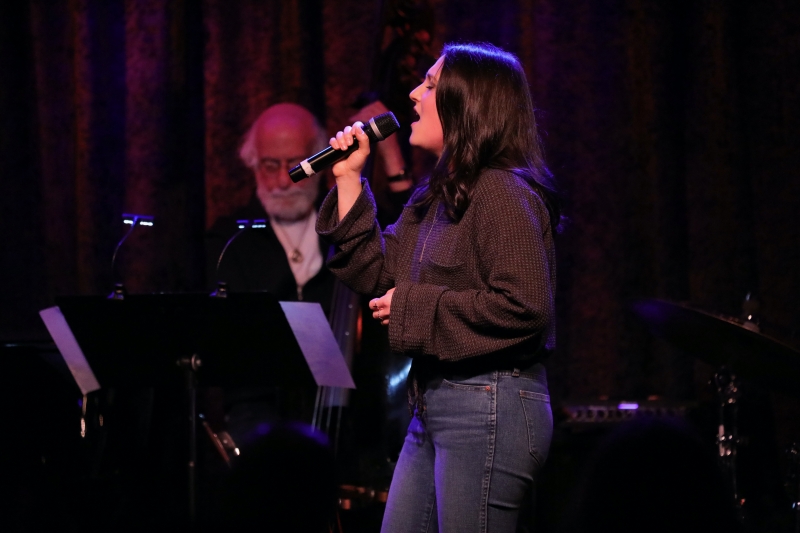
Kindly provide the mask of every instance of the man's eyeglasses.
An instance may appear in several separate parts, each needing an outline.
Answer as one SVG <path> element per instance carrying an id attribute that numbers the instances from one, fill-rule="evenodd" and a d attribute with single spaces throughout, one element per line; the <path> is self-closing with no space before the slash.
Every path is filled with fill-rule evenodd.
<path id="1" fill-rule="evenodd" d="M 292 168 L 300 164 L 304 159 L 303 157 L 298 157 L 294 158 L 286 159 L 264 158 L 260 159 L 258 165 L 262 170 L 270 174 L 277 174 L 285 165 L 286 172 Z"/>

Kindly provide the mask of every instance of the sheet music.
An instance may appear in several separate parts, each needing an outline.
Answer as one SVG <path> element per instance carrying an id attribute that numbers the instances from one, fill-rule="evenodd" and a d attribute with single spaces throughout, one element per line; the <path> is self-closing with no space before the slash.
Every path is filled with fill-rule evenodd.
<path id="1" fill-rule="evenodd" d="M 81 391 L 84 395 L 101 388 L 99 384 L 59 307 L 55 306 L 40 311 L 39 313 Z"/>
<path id="2" fill-rule="evenodd" d="M 318 386 L 337 387 L 356 389 L 345 360 L 321 307 L 318 303 L 301 302 L 279 302 L 290 325 L 313 376 Z"/>

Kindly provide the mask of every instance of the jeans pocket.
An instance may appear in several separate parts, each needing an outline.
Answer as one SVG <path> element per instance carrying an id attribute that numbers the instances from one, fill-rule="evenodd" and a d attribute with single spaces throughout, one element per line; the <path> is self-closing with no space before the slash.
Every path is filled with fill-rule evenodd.
<path id="1" fill-rule="evenodd" d="M 541 467 L 544 463 L 547 457 L 553 432 L 553 420 L 549 395 L 530 391 L 520 390 L 519 392 L 527 427 L 529 452 Z"/>
<path id="2" fill-rule="evenodd" d="M 469 391 L 480 392 L 486 392 L 491 391 L 491 386 L 486 384 L 481 384 L 461 383 L 450 381 L 446 379 L 442 379 L 442 385 L 448 388 L 455 390 Z"/>

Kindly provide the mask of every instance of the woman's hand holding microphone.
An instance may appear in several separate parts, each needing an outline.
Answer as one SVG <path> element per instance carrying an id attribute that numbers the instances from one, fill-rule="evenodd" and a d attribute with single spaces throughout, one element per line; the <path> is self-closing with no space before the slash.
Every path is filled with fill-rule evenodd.
<path id="1" fill-rule="evenodd" d="M 330 139 L 330 146 L 338 150 L 345 150 L 353 144 L 354 140 L 358 140 L 358 149 L 342 160 L 332 166 L 332 171 L 337 184 L 339 221 L 341 221 L 352 207 L 362 190 L 361 181 L 361 172 L 370 153 L 370 142 L 363 130 L 363 124 L 359 120 L 352 125 L 346 127 Z"/>

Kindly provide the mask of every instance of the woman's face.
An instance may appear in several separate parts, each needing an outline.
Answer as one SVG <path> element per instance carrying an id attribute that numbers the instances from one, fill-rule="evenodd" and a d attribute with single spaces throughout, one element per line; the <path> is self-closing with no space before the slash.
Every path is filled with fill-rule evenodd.
<path id="1" fill-rule="evenodd" d="M 410 144 L 427 150 L 438 156 L 443 152 L 443 132 L 436 105 L 436 86 L 439 80 L 442 65 L 445 57 L 441 56 L 428 71 L 424 81 L 410 93 L 410 97 L 414 104 L 414 109 L 419 118 L 411 124 L 412 132 L 410 138 Z"/>

